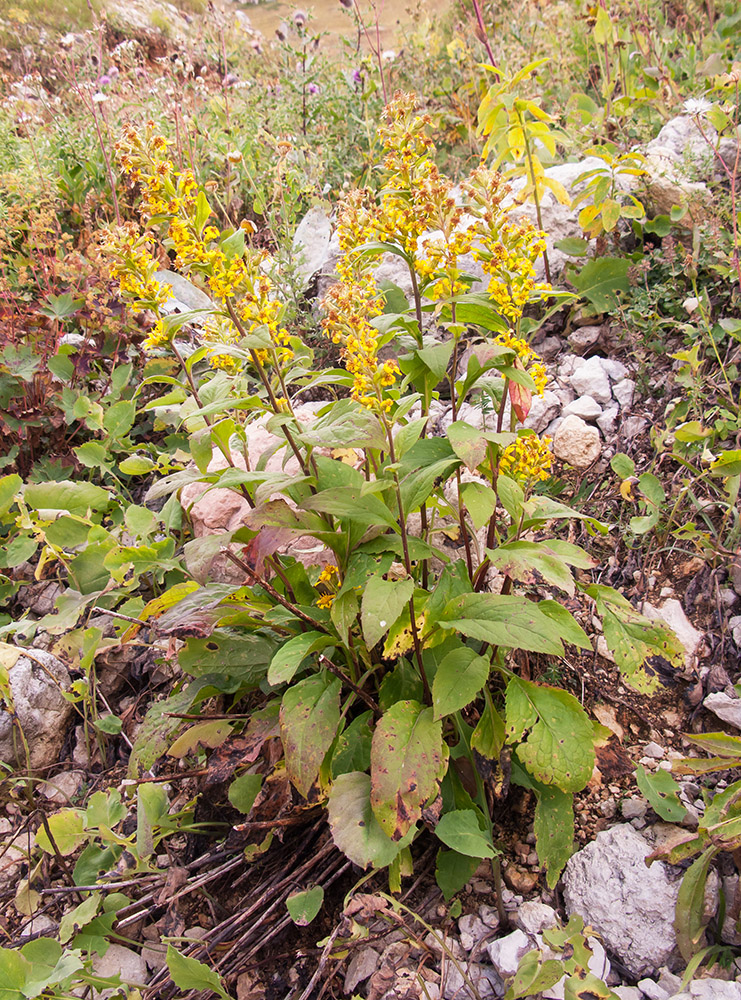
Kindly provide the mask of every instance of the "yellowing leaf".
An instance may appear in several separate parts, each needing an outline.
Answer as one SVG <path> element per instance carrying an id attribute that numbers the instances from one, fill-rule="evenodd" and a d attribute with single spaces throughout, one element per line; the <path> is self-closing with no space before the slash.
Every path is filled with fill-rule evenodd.
<path id="1" fill-rule="evenodd" d="M 507 743 L 518 743 L 518 756 L 529 772 L 545 785 L 554 785 L 564 791 L 579 791 L 585 786 L 592 774 L 595 758 L 592 737 L 593 733 L 590 721 L 578 701 L 571 695 L 563 690 L 513 677 L 508 684 L 505 701 Z"/>
<path id="2" fill-rule="evenodd" d="M 280 733 L 286 760 L 286 770 L 291 781 L 299 792 L 306 798 L 319 770 L 320 766 L 335 736 L 340 717 L 339 702 L 341 683 L 337 678 L 314 675 L 296 683 L 284 693 L 280 711 Z"/>
<path id="3" fill-rule="evenodd" d="M 396 701 L 377 723 L 371 744 L 371 805 L 375 816 L 384 832 L 394 840 L 400 840 L 421 816 L 422 805 L 436 793 L 443 770 L 442 724 L 434 720 L 432 709 L 424 707 L 416 701 Z"/>

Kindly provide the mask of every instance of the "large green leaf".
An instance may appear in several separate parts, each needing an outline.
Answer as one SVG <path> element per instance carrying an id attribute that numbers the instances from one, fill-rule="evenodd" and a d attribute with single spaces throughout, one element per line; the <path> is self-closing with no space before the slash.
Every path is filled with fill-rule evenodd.
<path id="1" fill-rule="evenodd" d="M 473 472 L 483 461 L 486 456 L 488 443 L 481 431 L 464 421 L 458 420 L 451 423 L 447 431 L 447 436 L 455 453 L 464 463 L 469 470 Z"/>
<path id="2" fill-rule="evenodd" d="M 300 793 L 306 797 L 317 775 L 321 764 L 335 736 L 340 719 L 339 700 L 341 685 L 340 680 L 331 676 L 319 675 L 306 678 L 289 688 L 283 696 L 280 713 L 280 732 L 286 760 L 286 768 L 289 778 Z"/>
<path id="3" fill-rule="evenodd" d="M 597 563 L 577 546 L 564 542 L 559 546 L 558 541 L 536 542 L 518 540 L 504 544 L 493 550 L 487 548 L 487 554 L 493 566 L 517 581 L 529 584 L 541 582 L 541 579 L 558 587 L 573 597 L 575 586 L 571 566 L 592 567 Z"/>
<path id="4" fill-rule="evenodd" d="M 333 644 L 332 638 L 324 633 L 316 631 L 310 631 L 296 636 L 280 647 L 271 660 L 267 675 L 268 682 L 272 685 L 277 685 L 290 682 L 299 666 L 305 658 L 313 652 L 320 651 Z"/>
<path id="5" fill-rule="evenodd" d="M 595 759 L 592 724 L 579 703 L 573 696 L 563 690 L 513 677 L 509 682 L 506 693 L 506 730 L 508 743 L 518 743 L 518 756 L 529 772 L 545 785 L 554 785 L 564 791 L 579 791 L 585 786 L 592 774 Z"/>
<path id="6" fill-rule="evenodd" d="M 192 990 L 216 993 L 223 1000 L 232 1000 L 223 986 L 220 976 L 207 965 L 195 959 L 182 955 L 172 945 L 168 943 L 166 958 L 168 969 L 173 982 L 181 990 L 188 991 Z"/>
<path id="7" fill-rule="evenodd" d="M 435 834 L 445 845 L 461 854 L 482 859 L 489 859 L 495 857 L 498 853 L 492 842 L 491 836 L 488 831 L 482 830 L 476 811 L 472 809 L 458 809 L 445 813 L 438 823 L 435 829 Z"/>
<path id="8" fill-rule="evenodd" d="M 361 495 L 361 488 L 339 487 L 334 489 L 322 491 L 305 500 L 302 506 L 308 510 L 319 511 L 344 519 L 355 522 L 366 527 L 387 526 L 398 532 L 397 518 L 383 501 L 371 494 Z"/>
<path id="9" fill-rule="evenodd" d="M 675 926 L 678 947 L 685 962 L 689 962 L 695 953 L 702 945 L 706 920 L 704 914 L 705 887 L 710 863 L 720 851 L 720 847 L 709 846 L 686 872 L 679 890 L 675 913 Z"/>
<path id="10" fill-rule="evenodd" d="M 442 849 L 438 852 L 436 866 L 436 881 L 446 901 L 450 899 L 460 891 L 473 876 L 480 863 L 480 858 L 463 855 L 454 850 Z"/>
<path id="11" fill-rule="evenodd" d="M 102 488 L 93 484 L 84 482 L 60 481 L 26 485 L 24 492 L 24 500 L 29 506 L 39 510 L 64 510 L 72 514 L 85 515 L 88 509 L 101 510 L 107 506 L 111 498 L 109 493 Z"/>
<path id="12" fill-rule="evenodd" d="M 195 676 L 221 673 L 226 676 L 238 678 L 241 683 L 257 687 L 267 675 L 268 666 L 275 654 L 275 643 L 263 637 L 244 633 L 238 634 L 216 629 L 208 638 L 188 638 L 178 656 L 179 664 L 185 672 Z"/>
<path id="13" fill-rule="evenodd" d="M 536 849 L 540 863 L 546 870 L 548 887 L 554 888 L 566 863 L 573 853 L 574 847 L 574 829 L 573 794 L 556 787 L 538 784 L 534 824 L 534 831 L 536 839 Z"/>
<path id="14" fill-rule="evenodd" d="M 463 708 L 471 702 L 481 690 L 488 678 L 490 664 L 488 658 L 479 655 L 468 646 L 453 650 L 442 659 L 437 668 L 432 687 L 433 705 L 436 719 L 441 719 L 445 716 Z"/>
<path id="15" fill-rule="evenodd" d="M 686 813 L 686 808 L 680 801 L 678 797 L 679 786 L 675 779 L 665 770 L 660 768 L 653 772 L 648 772 L 643 765 L 639 764 L 636 771 L 636 782 L 639 789 L 659 816 L 667 822 L 681 823 Z"/>
<path id="16" fill-rule="evenodd" d="M 628 271 L 632 265 L 630 259 L 622 257 L 603 257 L 598 259 L 590 260 L 571 280 L 577 290 L 601 312 L 613 311 L 617 304 L 617 292 L 629 290 Z"/>
<path id="17" fill-rule="evenodd" d="M 355 864 L 364 869 L 370 866 L 381 868 L 387 867 L 398 854 L 403 842 L 395 842 L 383 831 L 373 812 L 370 800 L 371 780 L 368 774 L 357 771 L 340 774 L 335 780 L 328 799 L 328 815 L 330 828 L 335 845 Z"/>
<path id="18" fill-rule="evenodd" d="M 523 597 L 468 593 L 452 599 L 444 609 L 439 619 L 440 626 L 445 629 L 454 629 L 469 637 L 496 645 L 558 655 L 563 655 L 562 631 L 558 623 L 540 611 L 535 603 Z"/>
<path id="19" fill-rule="evenodd" d="M 424 707 L 415 700 L 397 702 L 383 716 L 376 725 L 371 746 L 371 802 L 374 813 L 384 832 L 398 841 L 421 816 L 422 805 L 436 793 L 443 770 L 442 724 L 434 720 L 432 709 Z"/>
<path id="20" fill-rule="evenodd" d="M 625 601 L 625 605 L 612 603 L 604 608 L 602 616 L 605 640 L 628 684 L 640 692 L 650 694 L 659 687 L 658 679 L 648 674 L 644 668 L 645 660 L 657 654 L 679 668 L 684 662 L 684 648 L 674 632 L 666 625 L 648 620 Z"/>
<path id="21" fill-rule="evenodd" d="M 414 585 L 412 579 L 400 580 L 385 580 L 381 575 L 374 575 L 368 580 L 363 593 L 361 605 L 361 621 L 364 637 L 369 650 L 374 646 L 397 620 L 413 595 Z"/>

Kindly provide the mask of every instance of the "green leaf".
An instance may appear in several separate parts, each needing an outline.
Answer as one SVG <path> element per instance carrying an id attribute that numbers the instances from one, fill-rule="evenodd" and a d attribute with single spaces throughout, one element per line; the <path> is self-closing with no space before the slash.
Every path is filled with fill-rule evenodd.
<path id="1" fill-rule="evenodd" d="M 436 721 L 467 706 L 481 690 L 488 679 L 490 665 L 488 657 L 478 655 L 469 646 L 450 651 L 442 660 L 438 666 L 432 685 L 433 706 Z"/>
<path id="2" fill-rule="evenodd" d="M 305 500 L 302 505 L 305 509 L 324 512 L 342 519 L 346 519 L 366 527 L 387 526 L 398 532 L 397 519 L 379 498 L 370 494 L 361 495 L 361 488 L 340 487 L 320 492 Z"/>
<path id="3" fill-rule="evenodd" d="M 447 436 L 453 450 L 470 471 L 474 472 L 483 461 L 486 456 L 488 444 L 481 431 L 464 421 L 457 420 L 450 424 L 447 431 Z"/>
<path id="4" fill-rule="evenodd" d="M 710 846 L 694 862 L 685 874 L 679 890 L 675 912 L 675 926 L 678 947 L 685 962 L 689 962 L 694 954 L 702 945 L 706 920 L 704 916 L 704 902 L 706 882 L 710 863 L 720 851 L 720 847 Z"/>
<path id="5" fill-rule="evenodd" d="M 355 864 L 364 869 L 369 867 L 386 868 L 398 854 L 404 841 L 395 842 L 383 831 L 372 810 L 370 799 L 371 779 L 367 773 L 355 771 L 338 775 L 333 784 L 328 801 L 328 816 L 330 828 L 335 845 Z M 413 827 L 408 838 L 414 835 Z"/>
<path id="6" fill-rule="evenodd" d="M 445 629 L 454 629 L 466 636 L 496 645 L 558 655 L 563 655 L 560 629 L 557 623 L 540 611 L 535 603 L 523 597 L 468 593 L 452 599 L 444 609 L 439 619 L 440 626 Z"/>
<path id="7" fill-rule="evenodd" d="M 659 816 L 667 822 L 681 823 L 686 813 L 686 808 L 680 801 L 678 797 L 679 786 L 673 777 L 665 770 L 660 768 L 653 772 L 648 772 L 643 765 L 639 764 L 636 771 L 636 782 L 639 789 Z"/>
<path id="8" fill-rule="evenodd" d="M 140 455 L 131 455 L 119 463 L 119 469 L 123 474 L 130 475 L 146 475 L 154 469 L 156 465 L 150 458 Z"/>
<path id="9" fill-rule="evenodd" d="M 603 257 L 598 259 L 590 260 L 571 280 L 579 292 L 592 303 L 599 312 L 607 312 L 617 308 L 617 291 L 629 291 L 628 271 L 632 264 L 630 259 L 621 257 L 615 258 Z"/>
<path id="10" fill-rule="evenodd" d="M 110 494 L 102 488 L 90 483 L 65 481 L 34 484 L 27 484 L 24 490 L 24 499 L 27 504 L 37 510 L 64 510 L 70 513 L 84 516 L 89 509 L 102 510 L 106 508 L 110 500 Z"/>
<path id="11" fill-rule="evenodd" d="M 168 943 L 166 958 L 167 965 L 170 976 L 177 987 L 182 990 L 208 991 L 210 993 L 215 993 L 224 1000 L 231 1000 L 230 996 L 223 987 L 221 977 L 207 965 L 195 959 L 180 954 L 172 945 Z"/>
<path id="12" fill-rule="evenodd" d="M 25 995 L 24 987 L 33 974 L 33 968 L 31 964 L 19 951 L 12 949 L 0 948 L 0 1000 L 21 1000 Z"/>
<path id="13" fill-rule="evenodd" d="M 243 814 L 248 815 L 260 790 L 262 783 L 262 776 L 258 774 L 245 774 L 238 777 L 229 785 L 228 798 L 231 804 Z"/>
<path id="14" fill-rule="evenodd" d="M 373 713 L 369 710 L 354 719 L 338 737 L 332 760 L 332 774 L 335 778 L 344 773 L 352 771 L 367 771 L 370 767 L 370 757 L 372 737 L 371 722 Z"/>
<path id="15" fill-rule="evenodd" d="M 64 809 L 49 816 L 47 820 L 48 829 L 56 847 L 56 851 L 48 835 L 46 826 L 41 826 L 36 834 L 36 844 L 48 854 L 56 854 L 57 849 L 62 856 L 70 856 L 85 840 L 87 835 L 84 830 L 83 813 L 76 809 Z"/>
<path id="16" fill-rule="evenodd" d="M 62 944 L 66 944 L 80 930 L 89 924 L 96 916 L 100 907 L 102 896 L 100 892 L 93 892 L 77 906 L 62 917 L 59 929 L 59 939 Z"/>
<path id="17" fill-rule="evenodd" d="M 286 906 L 293 922 L 298 926 L 306 926 L 312 922 L 320 911 L 324 901 L 324 889 L 319 884 L 309 889 L 289 895 L 286 900 Z"/>
<path id="18" fill-rule="evenodd" d="M 130 400 L 120 400 L 114 404 L 107 410 L 103 419 L 103 427 L 109 437 L 115 441 L 120 439 L 132 429 L 136 415 L 136 404 Z"/>
<path id="19" fill-rule="evenodd" d="M 556 959 L 543 959 L 539 950 L 535 949 L 525 954 L 520 961 L 516 972 L 509 989 L 505 995 L 504 1000 L 517 1000 L 522 997 L 534 996 L 546 991 L 562 978 L 564 974 L 564 966 L 562 962 Z"/>
<path id="20" fill-rule="evenodd" d="M 481 829 L 477 812 L 472 809 L 459 809 L 445 813 L 438 823 L 435 829 L 435 834 L 446 846 L 459 853 L 468 856 L 482 859 L 495 857 L 499 853 L 494 846 L 490 834 Z"/>
<path id="21" fill-rule="evenodd" d="M 102 715 L 99 719 L 94 720 L 93 724 L 98 731 L 110 735 L 118 735 L 122 729 L 122 720 L 117 716 L 111 713 Z"/>
<path id="22" fill-rule="evenodd" d="M 232 633 L 216 629 L 208 638 L 188 638 L 178 655 L 179 664 L 183 671 L 195 676 L 202 676 L 214 673 L 221 673 L 227 676 L 238 678 L 241 683 L 255 687 L 263 681 L 275 652 L 275 642 L 261 636 L 244 633 Z"/>
<path id="23" fill-rule="evenodd" d="M 592 644 L 588 636 L 565 606 L 553 600 L 543 600 L 538 602 L 538 607 L 540 611 L 558 623 L 563 641 L 585 650 L 592 650 Z"/>
<path id="24" fill-rule="evenodd" d="M 271 660 L 267 675 L 268 683 L 274 686 L 290 682 L 304 659 L 312 653 L 322 650 L 333 644 L 333 639 L 324 633 L 316 631 L 310 631 L 296 636 L 281 646 Z"/>
<path id="25" fill-rule="evenodd" d="M 589 248 L 589 241 L 578 237 L 567 237 L 554 242 L 554 247 L 564 253 L 570 256 L 585 256 Z"/>
<path id="26" fill-rule="evenodd" d="M 367 583 L 361 600 L 361 622 L 364 636 L 368 649 L 372 649 L 397 620 L 409 602 L 414 590 L 414 584 L 411 579 L 401 580 L 385 580 L 381 575 L 372 575 Z"/>
<path id="27" fill-rule="evenodd" d="M 494 550 L 487 548 L 486 552 L 493 566 L 515 580 L 529 584 L 539 583 L 541 578 L 573 596 L 576 588 L 570 566 L 577 566 L 581 568 L 593 568 L 597 562 L 586 554 L 580 547 L 555 539 L 548 542 L 534 542 L 518 540 L 503 544 Z"/>
<path id="28" fill-rule="evenodd" d="M 450 899 L 460 891 L 474 875 L 480 863 L 480 858 L 461 854 L 456 851 L 442 849 L 438 852 L 436 866 L 436 881 L 446 901 Z"/>
<path id="29" fill-rule="evenodd" d="M 546 868 L 548 888 L 554 888 L 566 863 L 573 853 L 574 847 L 574 828 L 573 795 L 556 787 L 539 784 L 536 790 L 537 796 L 534 825 L 534 831 L 536 838 L 536 849 L 540 863 Z"/>
<path id="30" fill-rule="evenodd" d="M 513 677 L 508 684 L 505 698 L 507 743 L 518 743 L 518 756 L 529 772 L 545 785 L 554 785 L 564 791 L 579 791 L 586 785 L 592 774 L 594 763 L 593 732 L 591 722 L 579 703 L 573 696 L 562 690 Z"/>
<path id="31" fill-rule="evenodd" d="M 461 493 L 462 501 L 477 531 L 489 522 L 496 506 L 497 496 L 492 488 L 482 483 L 473 483 L 462 484 Z"/>
<path id="32" fill-rule="evenodd" d="M 710 466 L 710 474 L 720 476 L 735 476 L 741 474 L 741 449 L 736 449 L 722 452 L 719 456 Z"/>
<path id="33" fill-rule="evenodd" d="M 386 834 L 396 840 L 401 839 L 420 817 L 422 805 L 435 794 L 444 770 L 443 759 L 442 725 L 434 720 L 431 708 L 425 708 L 415 700 L 396 702 L 377 723 L 373 736 L 371 752 L 371 803 L 375 816 Z"/>
<path id="34" fill-rule="evenodd" d="M 13 474 L 0 478 L 0 518 L 8 512 L 14 501 L 16 495 L 20 490 L 23 485 L 21 477 L 16 474 Z"/>
<path id="35" fill-rule="evenodd" d="M 646 660 L 652 656 L 659 655 L 678 668 L 682 666 L 684 659 L 684 648 L 674 632 L 666 625 L 650 621 L 630 606 L 626 608 L 613 605 L 603 612 L 603 627 L 605 640 L 627 683 L 640 693 L 651 694 L 659 688 L 658 678 L 647 673 L 643 666 Z"/>
<path id="36" fill-rule="evenodd" d="M 632 477 L 635 472 L 635 463 L 629 456 L 623 453 L 616 453 L 610 461 L 610 465 L 613 471 L 623 480 Z"/>
<path id="37" fill-rule="evenodd" d="M 283 696 L 280 712 L 280 732 L 286 760 L 286 770 L 291 781 L 299 792 L 306 798 L 319 770 L 320 766 L 336 734 L 340 719 L 339 702 L 341 683 L 339 679 L 329 676 L 319 675 L 306 678 L 291 687 Z"/>

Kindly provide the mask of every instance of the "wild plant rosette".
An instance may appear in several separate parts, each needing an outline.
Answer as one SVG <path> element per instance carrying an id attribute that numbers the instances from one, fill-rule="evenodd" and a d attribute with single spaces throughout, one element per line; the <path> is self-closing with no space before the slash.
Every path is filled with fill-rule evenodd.
<path id="1" fill-rule="evenodd" d="M 146 348 L 173 367 L 149 380 L 167 383 L 161 406 L 176 407 L 190 440 L 191 467 L 154 483 L 148 498 L 171 497 L 192 481 L 238 492 L 247 505 L 243 524 L 233 532 L 189 541 L 186 562 L 191 574 L 144 608 L 139 619 L 197 619 L 201 633 L 186 638 L 179 653 L 185 679 L 168 701 L 154 705 L 133 750 L 131 769 L 152 765 L 185 714 L 217 692 L 232 706 L 259 688 L 265 700 L 248 723 L 241 713 L 222 740 L 264 731 L 280 737 L 283 757 L 269 770 L 264 762 L 240 763 L 237 782 L 252 774 L 254 789 L 287 775 L 299 796 L 326 803 L 334 843 L 359 867 L 389 867 L 392 887 L 411 866 L 411 844 L 425 827 L 439 838 L 438 880 L 448 898 L 464 885 L 482 858 L 496 859 L 491 815 L 513 781 L 535 792 L 537 851 L 552 886 L 573 848 L 572 795 L 587 784 L 594 767 L 594 728 L 572 694 L 519 675 L 520 651 L 554 659 L 563 656 L 566 644 L 591 651 L 590 640 L 563 602 L 565 597 L 602 616 L 604 635 L 629 683 L 648 691 L 654 683 L 642 663 L 657 652 L 678 663 L 682 654 L 670 632 L 644 619 L 613 590 L 589 582 L 594 559 L 579 546 L 552 536 L 551 525 L 581 516 L 547 495 L 553 457 L 547 440 L 520 426 L 548 380 L 542 360 L 528 343 L 522 312 L 553 294 L 534 277 L 545 235 L 506 212 L 507 187 L 498 174 L 480 166 L 457 188 L 436 168 L 429 124 L 411 95 L 398 94 L 386 109 L 378 135 L 385 151 L 379 191 L 353 190 L 340 205 L 336 223 L 342 258 L 322 305 L 322 332 L 338 351 L 343 366 L 319 371 L 300 331 L 287 327 L 272 255 L 250 246 L 250 225 L 220 230 L 214 208 L 189 171 L 175 168 L 168 143 L 151 125 L 127 128 L 118 145 L 118 160 L 140 198 L 140 225 L 109 231 L 104 246 L 125 298 L 155 315 Z M 213 306 L 196 314 L 168 315 L 166 288 L 155 277 L 164 249 L 172 267 L 208 293 Z M 249 463 L 249 440 L 256 427 L 276 435 L 287 468 Z M 406 264 L 411 294 L 376 280 L 378 260 L 388 253 Z M 322 387 L 328 401 L 310 424 L 296 416 L 302 392 Z M 232 585 L 208 576 L 217 556 L 242 578 Z M 450 422 L 433 434 L 432 403 L 450 399 Z M 295 558 L 293 542 L 307 535 L 316 541 L 314 557 Z M 197 320 L 200 344 L 184 350 L 183 332 Z M 485 290 L 472 293 L 474 261 L 485 273 Z M 476 425 L 461 418 L 473 405 L 482 416 Z M 592 532 L 607 528 L 587 517 Z"/>

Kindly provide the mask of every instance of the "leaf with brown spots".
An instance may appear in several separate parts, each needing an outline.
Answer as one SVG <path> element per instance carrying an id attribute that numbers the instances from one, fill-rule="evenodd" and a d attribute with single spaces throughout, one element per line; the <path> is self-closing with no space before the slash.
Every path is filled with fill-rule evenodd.
<path id="1" fill-rule="evenodd" d="M 510 680 L 506 694 L 506 737 L 509 744 L 518 743 L 518 756 L 529 772 L 541 782 L 570 792 L 579 791 L 586 785 L 593 771 L 595 757 L 592 724 L 577 700 L 565 691 L 514 677 Z"/>
<path id="2" fill-rule="evenodd" d="M 397 841 L 420 819 L 423 805 L 437 793 L 439 780 L 444 772 L 442 732 L 442 723 L 434 720 L 432 708 L 424 708 L 417 700 L 398 701 L 385 713 L 376 726 L 373 736 L 371 750 L 371 805 L 375 816 L 385 833 Z"/>

